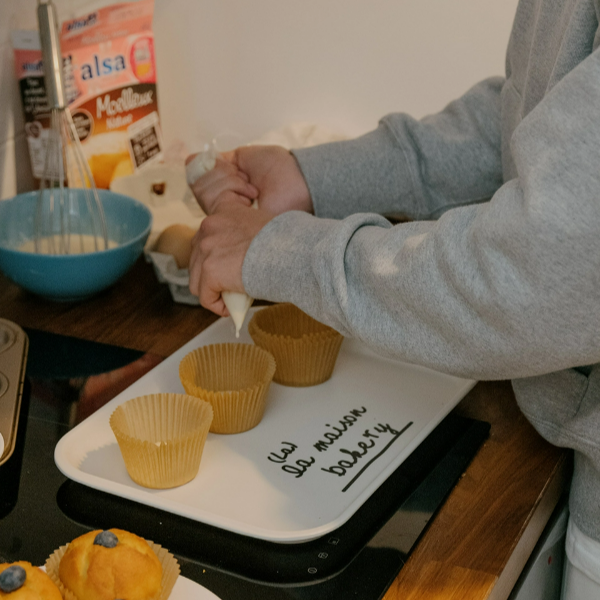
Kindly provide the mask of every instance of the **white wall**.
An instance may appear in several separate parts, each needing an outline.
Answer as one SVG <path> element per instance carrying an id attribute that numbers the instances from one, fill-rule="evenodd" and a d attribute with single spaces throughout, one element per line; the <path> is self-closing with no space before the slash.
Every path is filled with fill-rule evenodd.
<path id="1" fill-rule="evenodd" d="M 164 136 L 167 146 L 179 140 L 192 150 L 202 141 L 226 130 L 238 132 L 244 142 L 293 122 L 311 122 L 354 136 L 374 128 L 380 116 L 399 109 L 418 117 L 434 112 L 482 78 L 503 73 L 505 49 L 517 0 L 305 0 L 155 0 L 155 27 L 159 104 Z M 11 28 L 35 28 L 35 0 L 0 0 L 0 199 L 30 186 L 21 114 L 17 95 L 9 33 Z M 110 0 L 54 0 L 61 19 L 110 3 Z"/>
<path id="2" fill-rule="evenodd" d="M 401 109 L 418 117 L 438 110 L 483 77 L 504 72 L 504 54 L 517 0 L 253 0 L 230 0 L 223 2 L 188 0 L 158 0 L 156 10 L 159 89 L 163 124 L 169 136 L 189 142 L 231 128 L 250 141 L 270 129 L 297 120 L 323 123 L 352 136 L 374 128 L 380 115 Z"/>

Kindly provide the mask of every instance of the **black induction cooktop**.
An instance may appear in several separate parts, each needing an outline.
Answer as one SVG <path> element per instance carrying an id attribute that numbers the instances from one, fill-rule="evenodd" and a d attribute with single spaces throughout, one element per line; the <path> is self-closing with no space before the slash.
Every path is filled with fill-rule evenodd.
<path id="1" fill-rule="evenodd" d="M 223 600 L 346 599 L 377 600 L 382 597 L 489 432 L 489 424 L 450 414 L 343 526 L 321 538 L 304 543 L 280 544 L 242 536 L 95 490 L 66 479 L 54 465 L 53 454 L 56 443 L 77 421 L 92 384 L 115 379 L 114 373 L 135 372 L 131 365 L 152 364 L 152 360 L 136 351 L 26 329 L 29 339 L 29 353 L 16 449 L 10 460 L 0 468 L 0 556 L 9 561 L 25 560 L 42 565 L 52 550 L 91 529 L 117 527 L 130 530 L 167 548 L 180 560 L 182 574 L 208 588 Z"/>

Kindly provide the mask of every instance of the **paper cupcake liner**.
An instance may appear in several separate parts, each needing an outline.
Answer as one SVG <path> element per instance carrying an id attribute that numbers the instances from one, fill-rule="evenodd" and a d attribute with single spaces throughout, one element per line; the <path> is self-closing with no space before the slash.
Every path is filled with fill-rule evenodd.
<path id="1" fill-rule="evenodd" d="M 128 472 L 133 481 L 145 487 L 157 489 L 171 488 L 187 483 L 197 475 L 213 414 L 211 405 L 196 398 L 182 394 L 170 394 L 165 393 L 144 396 L 132 399 L 116 408 L 112 414 L 109 422 L 117 441 Z"/>
<path id="2" fill-rule="evenodd" d="M 181 382 L 187 393 L 210 403 L 213 407 L 214 415 L 210 430 L 215 433 L 228 434 L 239 433 L 254 428 L 261 420 L 264 413 L 268 391 L 276 366 L 271 354 L 251 344 L 224 343 L 200 347 L 186 355 L 180 363 L 179 374 Z"/>
<path id="3" fill-rule="evenodd" d="M 277 367 L 273 380 L 283 385 L 297 387 L 313 386 L 326 381 L 331 377 L 344 336 L 329 327 L 312 318 L 292 304 L 285 303 L 276 305 L 257 311 L 249 322 L 248 330 L 255 344 L 268 351 L 274 356 Z"/>
<path id="4" fill-rule="evenodd" d="M 167 550 L 161 546 L 149 540 L 146 540 L 161 564 L 162 568 L 161 593 L 155 600 L 167 600 L 169 597 L 180 573 L 180 567 L 178 562 L 174 556 Z M 68 544 L 60 547 L 51 554 L 46 561 L 45 566 L 46 572 L 51 579 L 59 589 L 65 600 L 86 600 L 79 598 L 72 592 L 62 584 L 59 575 L 59 566 L 63 556 L 68 547 Z"/>

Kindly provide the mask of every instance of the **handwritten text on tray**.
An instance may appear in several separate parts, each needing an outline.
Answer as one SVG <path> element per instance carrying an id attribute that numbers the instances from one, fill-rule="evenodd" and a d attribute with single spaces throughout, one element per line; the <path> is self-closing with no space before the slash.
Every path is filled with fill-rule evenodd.
<path id="1" fill-rule="evenodd" d="M 300 449 L 298 445 L 291 441 L 282 441 L 278 449 L 269 453 L 268 460 L 280 466 L 283 471 L 297 478 L 303 477 L 311 469 L 319 469 L 324 472 L 344 479 L 345 485 L 341 491 L 345 493 L 364 471 L 387 451 L 398 438 L 413 425 L 412 420 L 399 430 L 388 423 L 379 423 L 363 430 L 360 441 L 353 448 L 337 447 L 346 432 L 355 425 L 360 427 L 361 419 L 368 412 L 365 406 L 348 411 L 335 425 L 326 422 L 324 432 L 312 445 L 312 450 Z M 332 456 L 330 449 L 338 453 Z"/>

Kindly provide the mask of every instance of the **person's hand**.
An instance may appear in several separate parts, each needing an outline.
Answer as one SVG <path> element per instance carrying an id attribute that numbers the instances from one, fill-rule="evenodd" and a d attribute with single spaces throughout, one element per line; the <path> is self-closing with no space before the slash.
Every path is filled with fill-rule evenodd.
<path id="1" fill-rule="evenodd" d="M 253 200 L 258 198 L 259 207 L 276 215 L 289 210 L 300 210 L 312 212 L 313 206 L 308 188 L 298 165 L 292 154 L 283 147 L 254 145 L 241 147 L 220 155 L 214 168 L 196 181 L 191 188 L 199 204 L 206 214 L 213 214 L 221 202 L 227 203 L 233 202 L 249 206 Z M 186 158 L 186 164 L 190 162 L 195 155 Z"/>
<path id="2" fill-rule="evenodd" d="M 192 251 L 189 268 L 190 274 L 189 288 L 191 293 L 198 296 L 201 305 L 221 316 L 230 316 L 220 295 L 223 291 L 245 292 L 242 280 L 242 267 L 245 256 L 251 242 L 259 232 L 275 215 L 262 209 L 256 210 L 237 202 L 217 202 L 215 212 L 204 218 L 192 241 Z"/>
<path id="3" fill-rule="evenodd" d="M 249 183 L 249 178 L 247 174 L 241 171 L 231 159 L 234 152 L 218 155 L 214 167 L 194 182 L 190 187 L 199 205 L 207 215 L 214 213 L 221 202 L 234 202 L 248 206 L 258 197 L 258 191 L 256 187 Z M 186 166 L 197 156 L 193 154 L 186 158 Z"/>

